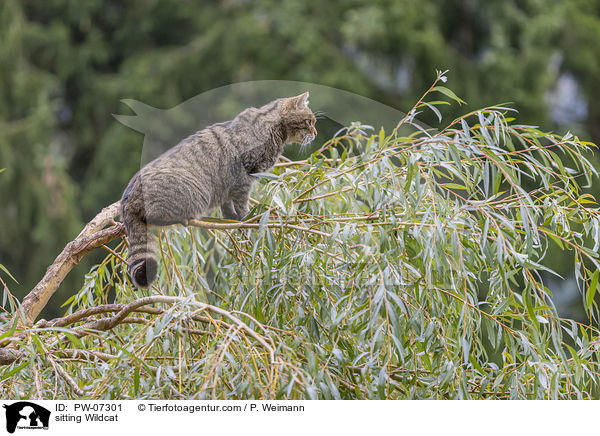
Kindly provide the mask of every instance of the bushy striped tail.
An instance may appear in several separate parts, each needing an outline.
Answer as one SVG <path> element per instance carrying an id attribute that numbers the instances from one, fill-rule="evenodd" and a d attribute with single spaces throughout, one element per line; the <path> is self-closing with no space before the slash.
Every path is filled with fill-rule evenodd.
<path id="1" fill-rule="evenodd" d="M 127 213 L 126 207 L 123 207 L 122 216 L 125 226 L 129 244 L 128 265 L 128 272 L 135 286 L 139 288 L 146 288 L 150 286 L 155 279 L 157 274 L 157 261 L 158 241 L 156 235 L 149 229 L 147 225 L 140 217 L 135 214 Z"/>

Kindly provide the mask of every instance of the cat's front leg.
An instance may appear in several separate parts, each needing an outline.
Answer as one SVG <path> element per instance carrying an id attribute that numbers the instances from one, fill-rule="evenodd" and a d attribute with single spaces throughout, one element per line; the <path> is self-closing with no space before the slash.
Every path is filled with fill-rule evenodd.
<path id="1" fill-rule="evenodd" d="M 232 201 L 228 201 L 221 206 L 222 217 L 226 219 L 239 220 L 239 218 Z"/>
<path id="2" fill-rule="evenodd" d="M 240 221 L 245 219 L 249 214 L 250 210 L 249 205 L 249 201 L 250 187 L 241 187 L 234 191 L 231 199 L 237 215 Z"/>

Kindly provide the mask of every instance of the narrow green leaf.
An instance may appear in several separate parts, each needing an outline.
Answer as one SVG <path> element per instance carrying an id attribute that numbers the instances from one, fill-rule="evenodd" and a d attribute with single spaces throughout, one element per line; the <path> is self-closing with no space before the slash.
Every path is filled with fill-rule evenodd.
<path id="1" fill-rule="evenodd" d="M 26 361 L 14 368 L 5 374 L 3 375 L 2 380 L 5 380 L 9 378 L 15 374 L 19 372 L 24 368 L 29 365 L 29 361 Z"/>
<path id="2" fill-rule="evenodd" d="M 442 86 L 437 86 L 432 89 L 432 91 L 437 91 L 456 101 L 460 104 L 466 104 L 466 102 L 457 96 L 454 92 L 447 88 Z"/>
<path id="3" fill-rule="evenodd" d="M 134 395 L 137 395 L 139 391 L 140 383 L 140 367 L 138 366 L 136 366 L 134 372 Z"/>
<path id="4" fill-rule="evenodd" d="M 278 180 L 280 177 L 278 175 L 270 173 L 258 172 L 260 173 L 252 173 L 251 175 L 256 177 L 259 178 L 269 180 Z"/>
<path id="5" fill-rule="evenodd" d="M 18 284 L 20 283 L 10 274 L 10 273 L 1 263 L 0 265 L 0 269 L 6 273 L 10 278 Z"/>
<path id="6" fill-rule="evenodd" d="M 442 116 L 439 110 L 434 106 L 426 102 L 423 102 L 423 104 L 427 106 L 437 117 L 440 123 L 442 120 Z"/>
<path id="7" fill-rule="evenodd" d="M 264 236 L 265 228 L 269 220 L 270 213 L 271 212 L 267 210 L 262 216 L 259 223 L 259 237 L 260 237 Z"/>
<path id="8" fill-rule="evenodd" d="M 587 293 L 586 298 L 586 308 L 589 310 L 592 305 L 597 288 L 599 275 L 599 270 L 595 270 L 593 274 L 591 280 L 590 286 Z"/>

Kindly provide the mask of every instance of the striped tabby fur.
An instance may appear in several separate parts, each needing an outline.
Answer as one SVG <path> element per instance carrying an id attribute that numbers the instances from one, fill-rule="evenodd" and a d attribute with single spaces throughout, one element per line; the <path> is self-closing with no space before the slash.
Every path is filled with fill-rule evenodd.
<path id="1" fill-rule="evenodd" d="M 248 199 L 254 179 L 250 174 L 266 171 L 273 167 L 280 156 L 286 143 L 295 142 L 306 144 L 316 137 L 315 118 L 308 106 L 308 92 L 295 97 L 277 99 L 260 108 L 248 108 L 230 121 L 214 124 L 190 136 L 145 166 L 134 175 L 124 192 L 121 201 L 121 216 L 126 228 L 129 245 L 129 272 L 135 286 L 146 289 L 153 281 L 157 273 L 157 237 L 147 227 L 187 224 L 190 219 L 198 218 L 212 209 L 220 206 L 223 217 L 238 220 L 244 219 L 249 212 Z"/>

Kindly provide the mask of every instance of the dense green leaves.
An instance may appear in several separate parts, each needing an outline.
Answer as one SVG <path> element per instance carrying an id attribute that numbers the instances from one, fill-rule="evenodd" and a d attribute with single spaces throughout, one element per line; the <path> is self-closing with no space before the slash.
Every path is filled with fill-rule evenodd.
<path id="1" fill-rule="evenodd" d="M 62 396 L 74 396 L 74 389 L 52 368 L 64 366 L 87 398 L 562 398 L 599 398 L 598 330 L 558 317 L 544 279 L 549 271 L 543 259 L 550 245 L 575 252 L 578 280 L 591 315 L 598 317 L 594 299 L 598 281 L 599 209 L 592 196 L 582 194 L 578 183 L 596 175 L 585 154 L 590 146 L 573 136 L 560 137 L 507 119 L 508 108 L 492 107 L 461 116 L 438 132 L 418 130 L 408 137 L 353 124 L 307 160 L 279 166 L 274 177 L 261 177 L 248 228 L 204 231 L 176 226 L 161 233 L 161 266 L 157 286 L 145 293 L 171 299 L 152 310 L 131 315 L 117 328 L 77 340 L 61 331 L 37 328 L 21 346 L 31 348 L 30 364 L 0 369 L 11 380 L 0 394 L 17 398 L 51 395 L 56 381 Z M 105 303 L 110 290 L 121 304 L 143 296 L 130 285 L 125 270 L 126 247 L 122 244 L 88 273 L 85 286 L 70 300 L 69 311 Z M 37 374 L 44 373 L 36 388 L 29 381 Z M 537 188 L 527 189 L 524 180 L 535 180 Z M 416 126 L 409 114 L 400 124 Z"/>

